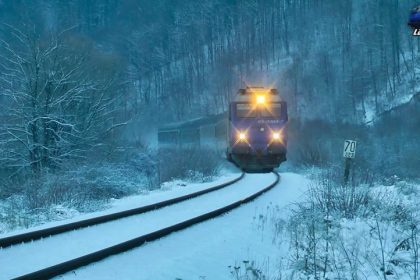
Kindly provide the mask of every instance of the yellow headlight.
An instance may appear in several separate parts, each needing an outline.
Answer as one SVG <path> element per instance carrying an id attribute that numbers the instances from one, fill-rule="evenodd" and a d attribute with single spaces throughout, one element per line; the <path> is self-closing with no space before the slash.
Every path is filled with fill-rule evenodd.
<path id="1" fill-rule="evenodd" d="M 244 132 L 240 132 L 239 135 L 239 140 L 243 141 L 246 140 L 246 134 Z"/>
<path id="2" fill-rule="evenodd" d="M 257 104 L 264 104 L 265 102 L 265 96 L 263 95 L 258 95 L 256 101 L 257 99 Z"/>
<path id="3" fill-rule="evenodd" d="M 281 136 L 282 135 L 278 132 L 274 132 L 272 135 L 273 140 L 280 140 Z"/>

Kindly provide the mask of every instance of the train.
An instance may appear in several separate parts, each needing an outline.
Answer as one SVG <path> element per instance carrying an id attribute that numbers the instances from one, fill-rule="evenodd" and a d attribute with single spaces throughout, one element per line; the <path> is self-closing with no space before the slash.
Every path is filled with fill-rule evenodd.
<path id="1" fill-rule="evenodd" d="M 280 96 L 277 90 L 273 88 L 268 89 L 263 87 L 249 87 L 239 90 L 236 96 L 229 106 L 228 146 L 227 151 L 227 158 L 244 170 L 249 171 L 271 171 L 286 160 L 287 146 L 287 136 L 286 125 L 288 121 L 287 104 Z"/>
<path id="2" fill-rule="evenodd" d="M 251 172 L 269 172 L 278 167 L 282 162 L 286 161 L 287 147 L 287 132 L 286 128 L 288 120 L 287 102 L 283 100 L 275 88 L 253 87 L 247 87 L 239 90 L 229 105 L 229 110 L 223 113 L 187 121 L 168 124 L 160 127 L 158 131 L 159 149 L 173 148 L 204 147 L 215 149 L 224 154 L 227 160 L 231 161 L 244 171 Z"/>
<path id="3" fill-rule="evenodd" d="M 166 124 L 159 127 L 158 132 L 158 140 L 159 148 L 163 153 L 167 149 L 183 149 L 187 150 L 191 148 L 207 148 L 218 151 L 222 154 L 226 150 L 227 126 L 227 113 L 217 114 L 185 121 Z"/>

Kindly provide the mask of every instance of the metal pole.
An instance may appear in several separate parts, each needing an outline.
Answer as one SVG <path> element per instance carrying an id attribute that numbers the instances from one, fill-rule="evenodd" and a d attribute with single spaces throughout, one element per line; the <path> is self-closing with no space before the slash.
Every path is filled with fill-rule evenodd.
<path id="1" fill-rule="evenodd" d="M 344 181 L 345 186 L 348 182 L 350 170 L 351 162 L 351 158 L 346 158 L 345 161 L 344 179 Z"/>

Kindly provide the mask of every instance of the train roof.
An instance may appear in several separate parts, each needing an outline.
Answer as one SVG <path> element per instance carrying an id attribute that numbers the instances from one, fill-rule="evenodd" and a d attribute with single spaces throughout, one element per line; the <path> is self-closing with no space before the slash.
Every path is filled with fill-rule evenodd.
<path id="1" fill-rule="evenodd" d="M 197 118 L 191 120 L 180 122 L 176 122 L 163 125 L 157 130 L 160 132 L 173 130 L 186 129 L 191 129 L 198 128 L 204 126 L 215 124 L 222 120 L 227 118 L 227 112 L 224 112 L 224 113 Z"/>
<path id="2" fill-rule="evenodd" d="M 248 102 L 251 100 L 255 100 L 255 96 L 260 95 L 264 95 L 266 99 L 270 102 L 278 102 L 282 101 L 282 99 L 278 92 L 279 91 L 275 88 L 269 88 L 253 86 L 251 87 L 247 87 L 243 89 L 239 89 L 238 92 L 234 98 L 234 102 Z"/>

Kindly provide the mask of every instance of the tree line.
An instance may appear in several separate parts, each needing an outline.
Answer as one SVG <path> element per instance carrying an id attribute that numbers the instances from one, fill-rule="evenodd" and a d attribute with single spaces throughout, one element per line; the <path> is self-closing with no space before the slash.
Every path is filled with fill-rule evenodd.
<path id="1" fill-rule="evenodd" d="M 146 132 L 143 128 L 174 120 L 182 120 L 226 110 L 228 102 L 238 89 L 248 83 L 267 83 L 267 75 L 289 102 L 291 115 L 297 118 L 321 118 L 337 121 L 361 122 L 371 108 L 377 113 L 382 112 L 387 101 L 399 98 L 401 84 L 407 84 L 403 91 L 414 91 L 417 77 L 416 65 L 420 44 L 406 25 L 408 13 L 415 1 L 381 0 L 366 1 L 258 0 L 173 1 L 97 0 L 14 1 L 5 0 L 0 3 L 0 15 L 2 19 L 0 90 L 1 111 L 0 145 L 2 164 L 13 169 L 30 167 L 33 173 L 61 165 L 66 158 L 83 158 L 88 150 L 105 146 L 104 142 L 120 141 L 114 138 L 134 129 L 140 135 Z M 133 124 L 115 134 L 114 128 L 128 121 Z"/>

